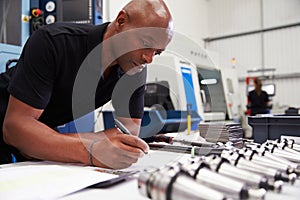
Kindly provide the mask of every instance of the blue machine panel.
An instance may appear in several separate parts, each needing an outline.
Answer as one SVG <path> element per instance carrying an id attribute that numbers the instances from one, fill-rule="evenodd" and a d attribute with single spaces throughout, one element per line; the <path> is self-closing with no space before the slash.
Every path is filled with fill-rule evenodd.
<path id="1" fill-rule="evenodd" d="M 103 0 L 94 0 L 93 3 L 94 4 L 93 15 L 94 24 L 96 25 L 104 23 L 103 22 Z"/>
<path id="2" fill-rule="evenodd" d="M 141 128 L 139 135 L 139 137 L 144 138 L 150 137 L 159 133 L 164 133 L 179 132 L 184 131 L 187 127 L 187 117 L 188 111 L 172 110 L 163 111 L 155 110 L 151 110 L 149 111 L 145 111 L 142 119 Z M 114 128 L 114 112 L 110 111 L 104 111 L 103 115 L 104 129 Z M 193 111 L 191 113 L 191 123 L 197 126 L 202 119 L 197 112 Z"/>
<path id="3" fill-rule="evenodd" d="M 30 0 L 22 0 L 22 13 L 21 30 L 21 46 L 24 46 L 30 34 L 29 20 L 28 18 L 30 10 Z"/>
<path id="4" fill-rule="evenodd" d="M 94 112 L 92 112 L 84 116 L 73 121 L 58 127 L 59 132 L 62 133 L 78 133 L 93 132 L 94 130 Z"/>
<path id="5" fill-rule="evenodd" d="M 197 112 L 197 107 L 195 95 L 193 83 L 192 78 L 192 72 L 190 68 L 185 67 L 181 67 L 181 71 L 183 79 L 184 89 L 185 89 L 185 93 L 187 104 L 190 104 L 191 106 L 190 110 Z M 192 124 L 191 129 L 192 130 L 197 130 L 198 128 L 198 124 Z"/>
<path id="6" fill-rule="evenodd" d="M 8 60 L 13 59 L 18 59 L 21 53 L 22 47 L 20 46 L 11 45 L 5 44 L 1 44 L 0 42 L 0 73 L 5 71 L 6 64 Z"/>

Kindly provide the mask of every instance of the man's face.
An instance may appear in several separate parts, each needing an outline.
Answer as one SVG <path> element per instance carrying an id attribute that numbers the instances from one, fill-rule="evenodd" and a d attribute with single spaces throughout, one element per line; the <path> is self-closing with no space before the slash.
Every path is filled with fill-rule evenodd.
<path id="1" fill-rule="evenodd" d="M 152 62 L 154 56 L 160 54 L 164 50 L 171 39 L 172 35 L 168 30 L 163 28 L 158 28 L 148 27 L 146 28 L 137 28 L 122 32 L 119 41 L 117 45 L 117 49 L 116 50 L 120 56 L 116 59 L 122 70 L 128 74 L 132 75 L 139 72 L 148 64 Z"/>

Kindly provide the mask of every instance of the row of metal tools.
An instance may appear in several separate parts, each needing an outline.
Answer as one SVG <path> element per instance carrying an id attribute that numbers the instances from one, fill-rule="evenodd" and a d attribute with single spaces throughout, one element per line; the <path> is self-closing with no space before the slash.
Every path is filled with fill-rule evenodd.
<path id="1" fill-rule="evenodd" d="M 199 156 L 182 161 L 175 161 L 161 168 L 149 168 L 140 173 L 138 180 L 138 186 L 140 193 L 144 196 L 154 200 L 175 200 L 198 199 L 212 199 L 216 200 L 235 199 L 264 199 L 267 191 L 270 190 L 280 193 L 284 182 L 293 185 L 300 174 L 300 145 L 295 143 L 291 140 L 277 140 L 275 141 L 268 141 L 262 144 L 258 144 L 251 141 L 245 141 L 244 147 L 240 149 L 234 147 L 230 145 L 224 144 L 226 147 L 219 156 L 214 154 L 203 156 Z"/>

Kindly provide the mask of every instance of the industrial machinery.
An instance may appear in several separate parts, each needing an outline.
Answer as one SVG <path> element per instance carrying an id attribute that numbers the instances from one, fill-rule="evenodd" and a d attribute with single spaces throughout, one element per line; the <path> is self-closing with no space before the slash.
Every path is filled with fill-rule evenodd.
<path id="1" fill-rule="evenodd" d="M 297 190 L 298 184 L 296 182 L 299 175 L 299 170 L 298 161 L 285 159 L 287 155 L 293 152 L 298 156 L 299 152 L 297 148 L 293 148 L 293 143 L 287 140 L 268 141 L 262 144 L 255 143 L 252 141 L 245 141 L 245 147 L 241 149 L 226 145 L 221 154 L 217 153 L 199 157 L 195 157 L 169 163 L 159 168 L 150 167 L 140 172 L 137 183 L 140 194 L 151 199 L 232 199 L 270 199 L 287 198 L 287 191 L 292 191 L 291 188 Z M 253 154 L 254 148 L 266 150 L 267 145 L 273 151 L 272 156 L 265 154 L 262 152 Z M 295 193 L 291 196 L 296 198 Z M 215 196 L 211 198 L 212 193 Z"/>
<path id="2" fill-rule="evenodd" d="M 102 0 L 17 0 L 13 1 L 5 0 L 0 1 L 1 10 L 0 21 L 1 26 L 0 33 L 0 43 L 14 45 L 22 47 L 25 43 L 29 36 L 31 34 L 36 30 L 45 25 L 59 21 L 89 24 L 102 24 Z"/>
<path id="3" fill-rule="evenodd" d="M 5 0 L 1 0 L 0 5 L 1 10 L 0 21 L 0 72 L 5 71 L 5 66 L 9 59 L 18 59 L 20 55 L 22 48 L 30 35 L 31 34 L 42 26 L 58 21 L 91 24 L 102 24 L 102 0 L 17 0 L 13 1 Z"/>
<path id="4" fill-rule="evenodd" d="M 160 56 L 155 58 L 152 64 L 148 65 L 148 77 L 147 81 L 152 83 L 159 81 L 168 81 L 170 86 L 171 98 L 174 105 L 175 109 L 186 110 L 186 105 L 190 103 L 192 104 L 192 110 L 196 110 L 203 119 L 203 121 L 224 121 L 227 112 L 227 108 L 221 72 L 209 55 L 209 53 L 196 43 L 190 39 L 178 33 L 175 33 L 172 40 L 164 53 Z M 190 94 L 194 92 L 194 96 Z"/>
<path id="5" fill-rule="evenodd" d="M 42 26 L 50 24 L 59 21 L 76 23 L 85 24 L 102 24 L 102 0 L 31 0 L 30 5 L 30 32 L 32 33 Z"/>
<path id="6" fill-rule="evenodd" d="M 21 53 L 22 48 L 26 41 L 29 36 L 29 17 L 30 1 L 26 0 L 12 1 L 5 0 L 0 2 L 1 13 L 0 18 L 0 73 L 6 71 L 6 65 L 9 64 L 10 60 L 17 60 Z"/>

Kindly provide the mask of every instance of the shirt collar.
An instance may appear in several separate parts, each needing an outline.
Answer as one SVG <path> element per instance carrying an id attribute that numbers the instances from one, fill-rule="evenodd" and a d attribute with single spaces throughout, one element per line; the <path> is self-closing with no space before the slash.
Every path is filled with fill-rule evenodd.
<path id="1" fill-rule="evenodd" d="M 117 74 L 118 73 L 119 78 L 123 76 L 125 73 L 118 64 Z"/>
<path id="2" fill-rule="evenodd" d="M 93 49 L 103 41 L 103 37 L 108 25 L 111 22 L 107 22 L 100 25 L 94 26 L 88 33 L 88 52 L 89 52 Z"/>

